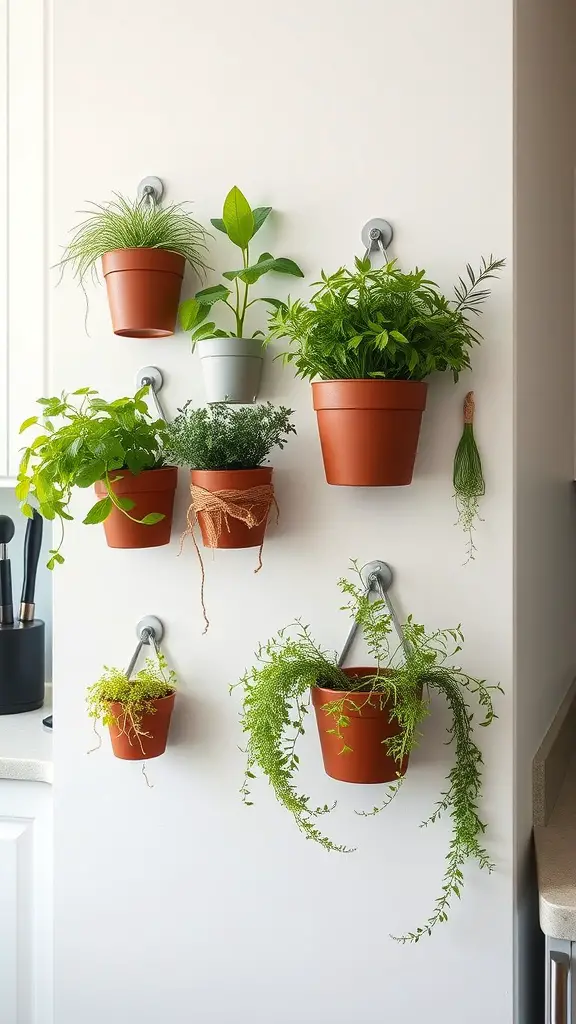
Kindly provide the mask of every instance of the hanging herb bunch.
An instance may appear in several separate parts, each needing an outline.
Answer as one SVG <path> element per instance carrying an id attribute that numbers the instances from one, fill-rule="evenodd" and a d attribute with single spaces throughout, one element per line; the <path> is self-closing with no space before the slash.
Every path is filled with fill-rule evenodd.
<path id="1" fill-rule="evenodd" d="M 480 514 L 480 499 L 485 493 L 485 483 L 480 455 L 474 435 L 474 415 L 475 411 L 474 392 L 470 390 L 464 399 L 464 421 L 463 432 L 456 451 L 454 460 L 453 477 L 454 494 L 458 515 L 457 525 L 461 526 L 468 538 L 465 564 L 474 559 L 476 548 L 473 535 L 476 520 L 482 521 Z"/>

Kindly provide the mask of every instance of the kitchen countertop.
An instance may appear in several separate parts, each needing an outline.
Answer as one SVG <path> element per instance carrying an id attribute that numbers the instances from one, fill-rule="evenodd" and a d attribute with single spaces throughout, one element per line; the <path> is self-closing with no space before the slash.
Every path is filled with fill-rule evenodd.
<path id="1" fill-rule="evenodd" d="M 52 734 L 42 726 L 42 720 L 52 712 L 51 687 L 47 687 L 44 707 L 35 711 L 12 715 L 0 715 L 0 779 L 41 782 L 51 784 L 53 780 L 52 745 Z"/>
<path id="2" fill-rule="evenodd" d="M 534 830 L 540 906 L 540 926 L 547 936 L 576 942 L 576 685 L 573 685 L 534 760 Z"/>

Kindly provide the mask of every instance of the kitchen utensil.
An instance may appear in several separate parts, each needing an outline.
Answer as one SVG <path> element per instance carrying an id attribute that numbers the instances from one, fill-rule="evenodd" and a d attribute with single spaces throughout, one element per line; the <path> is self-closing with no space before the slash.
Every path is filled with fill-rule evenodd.
<path id="1" fill-rule="evenodd" d="M 19 613 L 19 622 L 30 622 L 34 620 L 35 610 L 35 595 L 36 577 L 42 541 L 43 527 L 43 518 L 35 509 L 33 518 L 28 519 L 24 544 L 24 574 Z"/>
<path id="2" fill-rule="evenodd" d="M 11 567 L 7 552 L 7 546 L 14 536 L 15 529 L 13 520 L 8 516 L 0 514 L 0 625 L 13 625 L 14 621 L 13 613 Z"/>

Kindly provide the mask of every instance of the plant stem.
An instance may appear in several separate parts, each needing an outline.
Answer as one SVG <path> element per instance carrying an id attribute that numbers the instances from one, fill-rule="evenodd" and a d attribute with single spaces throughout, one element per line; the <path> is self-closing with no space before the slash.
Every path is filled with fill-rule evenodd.
<path id="1" fill-rule="evenodd" d="M 104 478 L 108 496 L 116 508 L 124 515 L 133 522 L 140 524 L 142 524 L 142 521 L 130 515 L 128 511 L 122 508 L 122 507 L 118 501 L 116 496 L 111 487 L 108 471 L 107 470 Z"/>

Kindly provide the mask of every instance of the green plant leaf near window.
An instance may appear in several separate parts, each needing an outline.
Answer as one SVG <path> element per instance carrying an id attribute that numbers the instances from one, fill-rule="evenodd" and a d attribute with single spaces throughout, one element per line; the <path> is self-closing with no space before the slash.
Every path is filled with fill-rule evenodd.
<path id="1" fill-rule="evenodd" d="M 453 900 L 460 897 L 463 881 L 462 869 L 469 859 L 491 872 L 492 864 L 482 842 L 485 829 L 478 806 L 482 790 L 482 755 L 474 737 L 471 697 L 481 710 L 477 725 L 488 727 L 494 720 L 493 693 L 502 689 L 468 675 L 453 662 L 462 650 L 464 639 L 461 628 L 428 630 L 409 616 L 404 625 L 404 648 L 393 638 L 394 627 L 383 599 L 373 600 L 353 582 L 345 578 L 339 582 L 347 610 L 360 627 L 374 667 L 374 676 L 355 681 L 343 673 L 334 654 L 324 651 L 313 638 L 309 627 L 298 620 L 259 648 L 256 663 L 237 684 L 242 690 L 241 726 L 245 734 L 246 772 L 241 791 L 245 804 L 252 805 L 252 783 L 258 772 L 269 782 L 279 803 L 290 813 L 302 834 L 330 851 L 353 852 L 346 846 L 333 842 L 318 825 L 319 819 L 332 809 L 326 805 L 317 806 L 298 789 L 299 760 L 296 743 L 305 730 L 311 689 L 317 685 L 330 690 L 379 693 L 401 730 L 386 741 L 387 753 L 401 765 L 406 755 L 417 746 L 423 722 L 435 710 L 430 700 L 433 693 L 445 699 L 450 717 L 446 740 L 455 755 L 444 788 L 425 826 L 436 822 L 444 813 L 450 816 L 452 828 L 440 893 L 424 925 L 397 938 L 402 942 L 416 942 L 446 920 Z M 346 716 L 342 711 L 343 701 L 324 706 L 335 719 L 334 728 L 343 744 L 341 756 L 346 757 Z M 389 787 L 381 803 L 364 816 L 380 813 L 400 789 L 402 777 Z"/>
<path id="2" fill-rule="evenodd" d="M 208 337 L 243 337 L 248 310 L 260 302 L 281 303 L 279 299 L 250 298 L 250 288 L 267 274 L 272 273 L 303 278 L 303 272 L 295 261 L 284 257 L 276 257 L 267 251 L 260 253 L 255 262 L 251 259 L 250 244 L 272 211 L 272 207 L 260 207 L 252 209 L 248 201 L 238 187 L 234 186 L 225 198 L 222 218 L 211 218 L 211 224 L 219 231 L 225 234 L 240 250 L 242 266 L 235 269 L 223 272 L 223 277 L 232 284 L 232 289 L 220 284 L 201 289 L 193 297 L 180 305 L 180 320 L 183 330 L 190 331 L 193 344 Z M 219 303 L 225 305 L 233 319 L 233 330 L 216 327 L 216 322 L 204 323 L 208 311 Z M 251 336 L 257 337 L 261 332 L 256 331 Z"/>
<path id="3" fill-rule="evenodd" d="M 374 270 L 368 260 L 356 259 L 354 269 L 341 268 L 331 275 L 322 274 L 309 305 L 299 300 L 278 306 L 269 320 L 269 339 L 288 339 L 290 346 L 283 359 L 294 366 L 297 376 L 307 379 L 377 379 L 422 381 L 432 373 L 450 371 L 457 381 L 459 373 L 470 367 L 470 351 L 482 338 L 473 324 L 490 292 L 483 285 L 501 271 L 506 261 L 491 258 L 482 260 L 478 273 L 467 265 L 465 278 L 459 278 L 452 298 L 447 298 L 427 276 L 425 270 L 401 271 L 394 261 Z"/>
<path id="4" fill-rule="evenodd" d="M 35 427 L 40 432 L 23 451 L 19 469 L 16 493 L 24 515 L 31 516 L 33 504 L 44 517 L 50 520 L 59 519 L 62 528 L 59 546 L 50 552 L 48 567 L 52 568 L 64 560 L 60 552 L 63 542 L 65 521 L 72 519 L 69 508 L 74 488 L 89 488 L 99 481 L 105 481 L 108 495 L 94 504 L 83 520 L 86 525 L 103 523 L 114 507 L 136 522 L 151 525 L 164 517 L 159 513 L 150 513 L 140 521 L 129 514 L 134 505 L 131 499 L 114 493 L 110 484 L 122 477 L 122 469 L 137 475 L 144 470 L 155 469 L 165 464 L 163 450 L 166 434 L 166 423 L 151 417 L 144 399 L 150 389 L 144 386 L 132 397 L 124 397 L 111 402 L 104 401 L 93 388 L 81 388 L 71 394 L 64 392 L 59 396 L 40 399 L 41 416 L 27 418 L 21 426 L 21 433 Z"/>
<path id="5" fill-rule="evenodd" d="M 290 434 L 295 434 L 296 430 L 291 421 L 292 411 L 285 407 L 275 407 L 269 403 L 251 406 L 232 407 L 224 403 L 215 403 L 206 407 L 194 408 L 189 401 L 166 428 L 165 456 L 171 464 L 202 470 L 231 470 L 254 469 L 262 465 L 274 448 L 283 448 Z"/>

